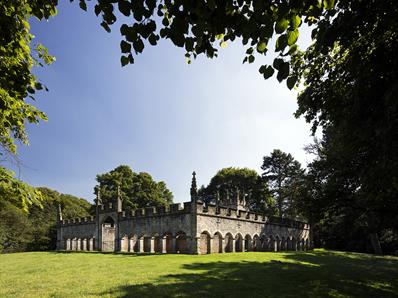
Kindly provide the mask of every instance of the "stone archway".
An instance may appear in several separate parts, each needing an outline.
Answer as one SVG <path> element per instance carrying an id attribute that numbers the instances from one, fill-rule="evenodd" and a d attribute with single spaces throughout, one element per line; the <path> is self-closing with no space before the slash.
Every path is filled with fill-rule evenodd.
<path id="1" fill-rule="evenodd" d="M 233 248 L 234 243 L 233 242 L 233 238 L 232 234 L 228 233 L 227 233 L 225 237 L 225 252 L 233 252 L 234 250 L 234 246 Z"/>
<path id="2" fill-rule="evenodd" d="M 116 235 L 115 230 L 116 232 L 115 222 L 113 218 L 109 216 L 103 221 L 102 226 L 102 245 L 101 250 L 104 251 L 115 251 L 115 237 Z"/>
<path id="3" fill-rule="evenodd" d="M 235 252 L 242 252 L 243 250 L 243 238 L 241 234 L 237 234 L 235 238 Z"/>
<path id="4" fill-rule="evenodd" d="M 210 234 L 207 232 L 202 232 L 200 236 L 200 240 L 199 251 L 200 254 L 208 254 L 211 252 L 210 239 Z"/>
<path id="5" fill-rule="evenodd" d="M 174 252 L 173 241 L 173 237 L 171 233 L 166 233 L 164 236 L 163 241 L 167 242 L 166 243 L 166 253 L 174 253 L 175 251 Z"/>
<path id="6" fill-rule="evenodd" d="M 213 237 L 212 245 L 211 249 L 211 253 L 221 253 L 223 252 L 222 248 L 223 250 L 222 244 L 223 246 L 222 235 L 218 232 L 216 232 Z"/>
<path id="7" fill-rule="evenodd" d="M 253 240 L 253 251 L 260 251 L 261 249 L 261 244 L 260 239 L 258 235 L 254 235 Z"/>
<path id="8" fill-rule="evenodd" d="M 176 253 L 186 253 L 188 252 L 188 248 L 187 237 L 185 233 L 184 232 L 180 232 L 176 234 Z"/>

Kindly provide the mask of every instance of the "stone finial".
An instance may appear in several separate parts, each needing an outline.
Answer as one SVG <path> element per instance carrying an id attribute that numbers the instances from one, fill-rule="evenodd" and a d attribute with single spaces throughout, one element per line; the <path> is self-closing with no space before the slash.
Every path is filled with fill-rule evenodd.
<path id="1" fill-rule="evenodd" d="M 101 194 L 101 189 L 102 188 L 98 187 L 97 194 L 97 205 L 102 205 Z"/>
<path id="2" fill-rule="evenodd" d="M 117 211 L 120 212 L 122 211 L 122 204 L 121 189 L 119 185 L 117 187 Z"/>
<path id="3" fill-rule="evenodd" d="M 63 219 L 61 205 L 62 204 L 58 203 L 58 221 L 62 221 Z"/>
<path id="4" fill-rule="evenodd" d="M 190 190 L 191 200 L 193 202 L 197 201 L 198 192 L 197 191 L 196 174 L 195 170 L 194 172 L 193 170 L 192 177 L 191 186 Z"/>

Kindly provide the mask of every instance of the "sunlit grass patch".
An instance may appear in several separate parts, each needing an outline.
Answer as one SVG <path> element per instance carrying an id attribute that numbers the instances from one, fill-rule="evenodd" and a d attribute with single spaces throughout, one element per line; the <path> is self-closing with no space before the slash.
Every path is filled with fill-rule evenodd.
<path id="1" fill-rule="evenodd" d="M 370 255 L 328 251 L 324 250 L 317 250 L 313 252 L 280 252 L 276 253 L 260 252 L 204 255 L 151 255 L 121 254 L 40 252 L 0 255 L 1 268 L 0 297 L 219 297 L 397 297 L 398 289 L 398 257 L 375 257 Z"/>

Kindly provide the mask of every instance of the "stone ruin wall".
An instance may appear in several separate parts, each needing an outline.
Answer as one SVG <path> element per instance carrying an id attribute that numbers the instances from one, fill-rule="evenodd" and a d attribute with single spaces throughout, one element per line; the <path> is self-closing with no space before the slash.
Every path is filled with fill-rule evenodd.
<path id="1" fill-rule="evenodd" d="M 103 206 L 97 212 L 97 218 L 93 217 L 82 219 L 65 220 L 61 222 L 58 231 L 58 249 L 75 250 L 94 250 L 159 253 L 192 253 L 196 254 L 244 251 L 268 251 L 305 250 L 310 248 L 309 237 L 309 226 L 305 223 L 289 220 L 270 219 L 258 214 L 221 207 L 199 203 L 185 202 L 182 207 L 181 204 L 173 204 L 167 207 L 149 208 L 118 212 L 115 205 Z M 105 220 L 111 217 L 115 220 L 115 230 L 114 243 L 107 248 L 101 238 L 103 231 L 102 227 Z"/>
<path id="2" fill-rule="evenodd" d="M 197 204 L 197 237 L 199 240 L 198 253 L 217 253 L 243 251 L 277 251 L 300 250 L 308 250 L 310 247 L 310 228 L 308 224 L 301 222 L 285 219 L 281 220 L 277 218 L 267 218 L 266 216 L 249 212 L 210 205 L 208 206 Z"/>
<path id="3" fill-rule="evenodd" d="M 95 250 L 97 245 L 96 246 L 95 240 L 97 235 L 96 232 L 96 226 L 95 217 L 86 217 L 84 218 L 80 218 L 65 220 L 59 223 L 57 230 L 57 249 L 64 250 Z"/>

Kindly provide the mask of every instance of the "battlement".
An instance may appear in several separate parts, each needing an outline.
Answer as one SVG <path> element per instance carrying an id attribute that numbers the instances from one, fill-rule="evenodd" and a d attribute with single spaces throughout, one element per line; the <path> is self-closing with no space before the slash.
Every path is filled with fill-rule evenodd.
<path id="1" fill-rule="evenodd" d="M 195 203 L 189 202 L 185 202 L 182 204 L 178 203 L 169 205 L 167 206 L 142 208 L 134 210 L 124 210 L 118 213 L 119 220 L 126 220 L 136 218 L 140 218 L 158 216 L 163 216 L 177 214 L 186 214 L 195 212 L 202 215 L 242 220 L 267 224 L 276 225 L 300 229 L 309 229 L 309 225 L 306 223 L 285 218 L 271 217 L 270 218 L 262 214 L 229 208 L 212 204 L 204 204 L 200 202 Z M 71 225 L 95 223 L 95 217 L 91 215 L 91 217 L 68 219 L 62 221 L 61 225 Z M 100 205 L 100 210 L 103 212 L 117 212 L 113 203 L 106 204 Z"/>
<path id="2" fill-rule="evenodd" d="M 182 204 L 178 203 L 174 204 L 167 205 L 169 206 L 152 207 L 142 208 L 134 210 L 123 211 L 119 213 L 119 217 L 120 219 L 127 218 L 150 217 L 155 216 L 159 216 L 173 214 L 191 213 L 192 211 L 192 206 L 191 202 L 186 202 Z"/>
<path id="3" fill-rule="evenodd" d="M 65 225 L 63 226 L 70 225 L 74 225 L 87 224 L 91 224 L 95 223 L 95 218 L 94 216 L 90 216 L 88 217 L 80 218 L 66 219 L 61 221 L 61 225 Z"/>
<path id="4" fill-rule="evenodd" d="M 153 207 L 142 208 L 134 210 L 123 210 L 122 212 L 118 212 L 118 216 L 121 220 L 125 219 L 145 217 L 158 216 L 166 215 L 171 214 L 175 214 L 192 213 L 192 202 L 185 202 L 182 204 L 178 203 L 174 204 L 171 204 L 167 206 Z M 66 219 L 61 222 L 62 225 L 69 225 L 87 223 L 95 223 L 95 216 L 80 218 Z M 99 205 L 100 213 L 111 212 L 117 212 L 115 205 L 111 203 L 107 204 Z"/>
<path id="5" fill-rule="evenodd" d="M 239 210 L 221 206 L 217 206 L 213 204 L 205 204 L 198 202 L 196 206 L 197 214 L 204 214 L 210 216 L 220 217 L 227 218 L 233 218 L 239 220 L 244 220 L 283 226 L 295 228 L 300 229 L 309 229 L 309 225 L 306 223 L 290 219 L 274 217 L 269 218 L 265 215 L 247 211 Z"/>

